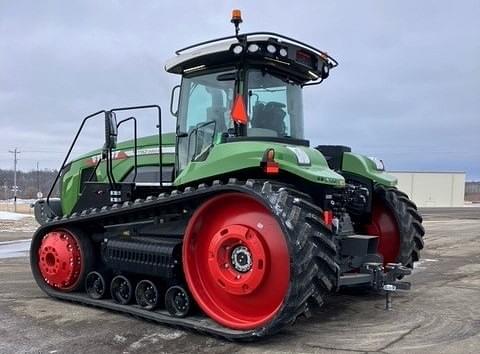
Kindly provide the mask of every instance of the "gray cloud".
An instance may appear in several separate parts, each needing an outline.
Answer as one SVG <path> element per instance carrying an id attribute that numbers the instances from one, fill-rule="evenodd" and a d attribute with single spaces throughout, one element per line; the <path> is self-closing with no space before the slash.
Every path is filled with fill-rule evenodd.
<path id="1" fill-rule="evenodd" d="M 41 167 L 57 167 L 83 115 L 99 109 L 122 105 L 160 103 L 164 109 L 164 123 L 167 130 L 173 130 L 174 122 L 167 114 L 170 90 L 178 81 L 178 77 L 165 73 L 162 65 L 180 47 L 203 40 L 232 33 L 229 15 L 231 8 L 242 7 L 245 20 L 242 31 L 267 30 L 287 34 L 325 49 L 340 61 L 340 65 L 323 85 L 306 89 L 305 104 L 307 137 L 315 144 L 343 144 L 352 146 L 356 151 L 381 157 L 390 169 L 467 170 L 468 178 L 480 180 L 480 99 L 480 25 L 480 3 L 476 1 L 404 1 L 400 2 L 358 1 L 299 2 L 283 1 L 206 1 L 193 2 L 134 2 L 114 1 L 52 2 L 0 2 L 0 168 L 9 168 L 12 164 L 8 150 L 16 146 L 22 150 L 20 168 L 31 170 L 39 160 Z M 82 139 L 79 151 L 101 144 L 101 129 L 93 126 Z"/>

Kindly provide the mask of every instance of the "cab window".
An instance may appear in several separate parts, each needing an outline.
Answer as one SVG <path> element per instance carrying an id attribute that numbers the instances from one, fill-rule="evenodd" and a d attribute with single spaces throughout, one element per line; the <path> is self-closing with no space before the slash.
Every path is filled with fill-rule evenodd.
<path id="1" fill-rule="evenodd" d="M 303 112 L 301 90 L 300 86 L 287 80 L 259 70 L 250 70 L 247 77 L 248 91 L 248 111 L 250 119 L 247 131 L 247 136 L 289 137 L 303 139 Z"/>
<path id="2" fill-rule="evenodd" d="M 230 112 L 234 95 L 235 75 L 235 71 L 228 71 L 205 74 L 183 79 L 182 84 L 177 130 L 185 137 L 179 138 L 178 145 L 179 171 L 181 171 L 194 156 L 194 154 L 210 144 L 213 138 L 212 134 L 196 134 L 192 137 L 195 129 L 210 122 L 215 123 L 207 126 L 215 129 L 216 134 L 226 132 L 233 124 L 230 118 Z M 193 139 L 195 146 L 200 146 L 200 150 L 191 146 Z"/>

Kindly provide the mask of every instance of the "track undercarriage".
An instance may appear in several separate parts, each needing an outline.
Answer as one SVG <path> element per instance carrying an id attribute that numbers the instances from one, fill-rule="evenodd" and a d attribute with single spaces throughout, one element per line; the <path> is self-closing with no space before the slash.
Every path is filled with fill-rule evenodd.
<path id="1" fill-rule="evenodd" d="M 188 187 L 182 192 L 175 191 L 98 209 L 88 209 L 65 218 L 57 218 L 39 228 L 33 237 L 31 249 L 31 264 L 35 279 L 43 291 L 55 298 L 127 313 L 164 324 L 186 328 L 234 340 L 247 340 L 274 333 L 309 312 L 311 306 L 321 304 L 327 295 L 342 285 L 365 284 L 380 288 L 387 284 L 405 284 L 396 282 L 396 277 L 410 273 L 406 268 L 395 266 L 387 274 L 379 262 L 366 262 L 356 274 L 341 275 L 339 241 L 321 217 L 323 211 L 310 201 L 309 196 L 278 183 L 250 180 L 244 183 L 231 178 L 226 184 L 215 180 L 211 185 L 201 184 L 198 188 Z M 212 237 L 195 238 L 199 234 Z"/>

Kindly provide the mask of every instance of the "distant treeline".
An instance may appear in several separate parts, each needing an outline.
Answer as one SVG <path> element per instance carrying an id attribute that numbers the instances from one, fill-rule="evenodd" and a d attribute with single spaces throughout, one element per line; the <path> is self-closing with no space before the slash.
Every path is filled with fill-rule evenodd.
<path id="1" fill-rule="evenodd" d="M 54 170 L 41 170 L 39 171 L 31 171 L 29 172 L 17 171 L 17 183 L 18 189 L 17 194 L 17 198 L 28 199 L 37 199 L 37 193 L 41 192 L 45 198 L 58 172 Z M 0 169 L 0 199 L 9 199 L 13 198 L 14 170 L 4 170 Z M 58 196 L 57 187 L 54 192 L 54 196 Z"/>
<path id="2" fill-rule="evenodd" d="M 31 171 L 29 172 L 17 171 L 17 185 L 19 189 L 17 193 L 17 198 L 28 199 L 36 199 L 39 191 L 46 197 L 57 174 L 57 170 L 42 170 L 38 171 Z M 13 188 L 14 174 L 13 170 L 4 170 L 0 169 L 0 198 L 1 200 L 13 198 Z M 480 202 L 480 182 L 466 182 L 465 187 L 465 200 L 468 201 Z M 53 195 L 54 196 L 58 196 L 58 182 L 53 194 Z"/>

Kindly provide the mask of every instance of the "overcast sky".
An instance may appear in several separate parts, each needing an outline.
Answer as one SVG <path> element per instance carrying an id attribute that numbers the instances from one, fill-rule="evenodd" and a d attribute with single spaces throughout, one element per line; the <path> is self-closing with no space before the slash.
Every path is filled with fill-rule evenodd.
<path id="1" fill-rule="evenodd" d="M 198 1 L 0 1 L 0 168 L 13 168 L 12 157 L 7 151 L 17 147 L 21 150 L 19 168 L 25 170 L 34 169 L 38 160 L 41 168 L 57 168 L 83 116 L 100 109 L 127 105 L 157 103 L 164 108 L 165 129 L 173 132 L 174 120 L 168 112 L 170 91 L 179 78 L 164 71 L 163 64 L 179 48 L 199 41 L 234 33 L 229 20 L 231 8 L 242 8 L 244 20 L 242 31 L 274 31 L 297 38 L 325 50 L 341 63 L 322 85 L 306 88 L 305 100 L 306 134 L 313 144 L 342 144 L 351 146 L 354 151 L 382 158 L 390 170 L 467 171 L 467 179 L 480 179 L 480 1 L 355 1 L 263 1 L 253 0 L 231 1 L 206 0 Z M 100 146 L 102 129 L 100 125 L 87 130 L 80 143 L 80 150 Z M 154 119 L 145 115 L 145 122 Z"/>

